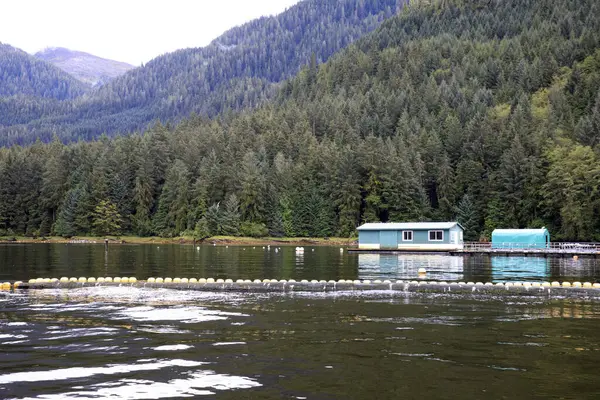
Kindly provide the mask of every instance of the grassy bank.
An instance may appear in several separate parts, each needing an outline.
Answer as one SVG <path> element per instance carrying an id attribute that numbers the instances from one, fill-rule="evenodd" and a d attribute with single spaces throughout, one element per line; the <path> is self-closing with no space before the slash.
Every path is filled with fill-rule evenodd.
<path id="1" fill-rule="evenodd" d="M 35 238 L 18 236 L 14 237 L 0 237 L 0 243 L 103 243 L 106 238 L 112 244 L 197 244 L 202 243 L 220 245 L 290 245 L 349 246 L 356 245 L 356 238 L 309 238 L 305 237 L 293 238 L 276 238 L 272 237 L 258 238 L 226 236 L 217 236 L 201 240 L 194 241 L 194 237 L 180 237 L 170 238 L 152 237 L 122 236 L 116 237 L 112 236 L 106 237 L 82 236 L 78 236 L 70 238 L 54 237 Z"/>

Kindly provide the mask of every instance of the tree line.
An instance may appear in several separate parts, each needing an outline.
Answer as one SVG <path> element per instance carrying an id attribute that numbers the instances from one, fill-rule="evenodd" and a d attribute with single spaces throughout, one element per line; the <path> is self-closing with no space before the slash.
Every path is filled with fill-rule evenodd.
<path id="1" fill-rule="evenodd" d="M 169 236 L 189 234 L 199 238 L 218 234 L 260 236 L 352 236 L 358 224 L 367 221 L 459 220 L 465 227 L 465 240 L 486 239 L 494 228 L 548 227 L 555 240 L 600 240 L 600 22 L 600 8 L 595 1 L 506 0 L 493 3 L 474 1 L 417 2 L 324 64 L 311 63 L 281 86 L 275 100 L 257 109 L 222 114 L 215 118 L 192 117 L 176 125 L 157 124 L 143 133 L 64 145 L 58 136 L 50 143 L 0 149 L 0 234 L 63 235 L 120 233 Z"/>

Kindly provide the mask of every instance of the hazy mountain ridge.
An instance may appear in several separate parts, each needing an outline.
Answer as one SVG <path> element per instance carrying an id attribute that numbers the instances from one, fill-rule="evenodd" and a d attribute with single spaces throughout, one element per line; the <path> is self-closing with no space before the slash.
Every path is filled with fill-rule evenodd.
<path id="1" fill-rule="evenodd" d="M 76 51 L 60 47 L 51 47 L 36 53 L 34 56 L 39 59 L 49 62 L 65 71 L 80 81 L 93 87 L 102 85 L 136 67 L 127 63 L 103 58 L 81 51 Z"/>

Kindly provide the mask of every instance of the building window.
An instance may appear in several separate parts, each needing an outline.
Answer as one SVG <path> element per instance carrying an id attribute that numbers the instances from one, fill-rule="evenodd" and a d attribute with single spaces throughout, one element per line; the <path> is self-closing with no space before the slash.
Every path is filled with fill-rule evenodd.
<path id="1" fill-rule="evenodd" d="M 459 234 L 459 240 L 462 241 L 463 241 L 463 231 L 460 231 Z"/>
<path id="2" fill-rule="evenodd" d="M 403 231 L 402 241 L 413 241 L 413 231 Z"/>
<path id="3" fill-rule="evenodd" d="M 441 230 L 431 230 L 433 231 L 429 231 L 429 241 L 443 241 L 443 231 Z"/>

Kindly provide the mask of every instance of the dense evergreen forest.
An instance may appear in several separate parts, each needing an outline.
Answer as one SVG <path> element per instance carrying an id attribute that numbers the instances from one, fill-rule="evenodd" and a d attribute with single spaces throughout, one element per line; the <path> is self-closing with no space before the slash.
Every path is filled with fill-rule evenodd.
<path id="1" fill-rule="evenodd" d="M 96 139 L 105 132 L 109 135 L 144 130 L 154 121 L 176 121 L 193 113 L 204 116 L 214 116 L 224 112 L 254 107 L 277 93 L 277 83 L 293 76 L 312 59 L 313 64 L 320 63 L 355 40 L 379 26 L 382 21 L 396 13 L 407 0 L 305 0 L 274 17 L 265 17 L 229 30 L 206 47 L 181 50 L 158 57 L 144 65 L 125 74 L 94 91 L 71 101 L 51 102 L 30 97 L 10 109 L 0 110 L 5 117 L 0 119 L 0 145 L 29 144 L 39 138 L 47 143 L 55 133 L 65 142 Z M 28 112 L 23 117 L 16 111 L 21 107 Z"/>
<path id="2" fill-rule="evenodd" d="M 217 234 L 310 236 L 351 235 L 362 221 L 459 220 L 466 228 L 466 241 L 486 238 L 495 227 L 548 227 L 555 240 L 600 240 L 600 4 L 595 0 L 446 0 L 438 2 L 415 2 L 324 64 L 313 62 L 281 87 L 275 100 L 254 110 L 224 114 L 217 118 L 193 117 L 175 126 L 159 124 L 141 134 L 64 145 L 58 136 L 50 143 L 0 149 L 0 234 L 59 235 L 123 233 L 171 236 L 187 233 L 200 237 Z"/>

